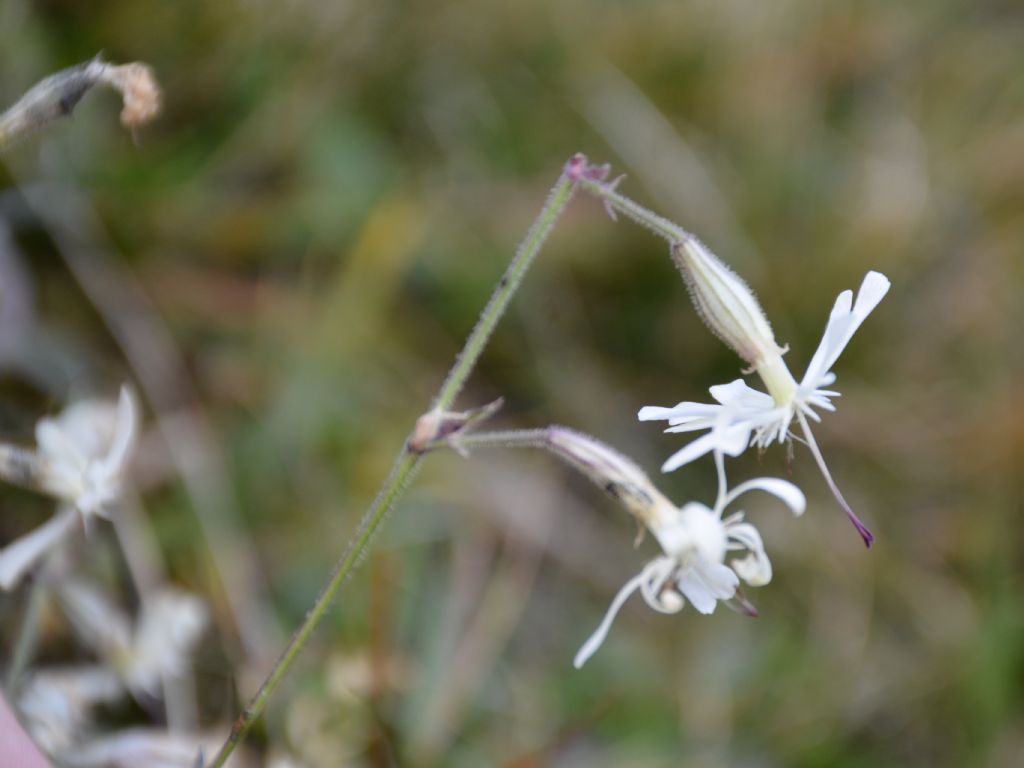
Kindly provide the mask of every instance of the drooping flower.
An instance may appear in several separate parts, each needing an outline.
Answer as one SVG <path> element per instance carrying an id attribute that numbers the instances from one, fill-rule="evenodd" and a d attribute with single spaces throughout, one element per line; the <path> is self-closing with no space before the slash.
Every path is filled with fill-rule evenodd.
<path id="1" fill-rule="evenodd" d="M 762 586 L 771 580 L 772 570 L 759 533 L 753 525 L 744 521 L 744 513 L 739 511 L 725 517 L 725 510 L 740 496 L 751 490 L 762 490 L 777 496 L 798 516 L 805 510 L 805 497 L 794 484 L 775 478 L 759 478 L 742 483 L 730 491 L 727 487 L 722 456 L 716 453 L 716 464 L 719 474 L 719 492 L 714 507 L 710 508 L 698 502 L 690 502 L 678 509 L 659 493 L 643 521 L 656 538 L 664 553 L 651 561 L 618 592 L 600 625 L 575 656 L 574 665 L 579 669 L 602 644 L 618 612 L 629 597 L 638 590 L 650 607 L 661 613 L 677 613 L 689 601 L 699 613 L 712 614 L 720 600 L 734 598 L 741 579 L 752 586 Z M 731 554 L 746 552 L 746 556 L 725 561 Z"/>
<path id="2" fill-rule="evenodd" d="M 10 446 L 0 446 L 0 475 L 5 479 L 57 497 L 61 503 L 57 514 L 41 526 L 0 550 L 0 588 L 10 590 L 42 556 L 60 543 L 80 523 L 87 526 L 93 517 L 107 517 L 110 505 L 122 494 L 124 475 L 138 432 L 138 415 L 135 400 L 128 387 L 122 387 L 117 405 L 107 401 L 83 401 L 72 405 L 58 416 L 42 419 L 36 426 L 37 449 L 32 451 Z"/>
<path id="3" fill-rule="evenodd" d="M 821 341 L 802 379 L 797 383 L 783 359 L 784 350 L 776 345 L 769 326 L 749 288 L 694 238 L 678 244 L 673 250 L 700 312 L 712 329 L 743 357 L 762 378 L 768 393 L 751 388 L 741 379 L 709 389 L 716 404 L 683 402 L 673 407 L 646 406 L 639 411 L 639 420 L 668 420 L 668 432 L 710 431 L 671 455 L 661 469 L 668 473 L 713 450 L 735 457 L 751 445 L 763 449 L 772 443 L 789 441 L 794 420 L 800 424 L 802 434 L 833 494 L 869 546 L 874 537 L 856 516 L 834 482 L 812 434 L 808 420 L 820 421 L 818 410 L 835 411 L 832 399 L 841 394 L 830 388 L 837 376 L 830 370 L 859 327 L 888 291 L 891 283 L 883 274 L 871 270 L 864 278 L 855 300 L 852 291 L 843 291 L 837 298 Z"/>

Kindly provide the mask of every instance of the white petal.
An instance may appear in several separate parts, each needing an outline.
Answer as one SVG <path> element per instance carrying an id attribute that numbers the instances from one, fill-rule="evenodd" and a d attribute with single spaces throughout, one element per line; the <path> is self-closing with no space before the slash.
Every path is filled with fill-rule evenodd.
<path id="1" fill-rule="evenodd" d="M 801 385 L 808 390 L 828 385 L 823 380 L 856 331 L 865 319 L 878 304 L 890 288 L 890 281 L 881 273 L 870 271 L 864 279 L 854 303 L 851 291 L 845 291 L 840 294 L 833 309 L 821 341 L 808 367 Z"/>
<path id="2" fill-rule="evenodd" d="M 728 537 L 749 551 L 748 557 L 731 561 L 731 566 L 737 575 L 752 586 L 762 586 L 770 582 L 772 575 L 772 570 L 770 562 L 765 552 L 762 539 L 756 528 L 748 523 L 737 523 L 728 527 Z"/>
<path id="3" fill-rule="evenodd" d="M 714 427 L 717 419 L 713 418 L 706 418 L 702 419 L 695 419 L 688 421 L 677 423 L 665 429 L 664 433 L 671 433 L 675 434 L 706 430 Z"/>
<path id="4" fill-rule="evenodd" d="M 775 496 L 785 503 L 795 515 L 802 515 L 806 508 L 806 499 L 802 491 L 794 484 L 780 478 L 757 478 L 742 483 L 734 488 L 725 496 L 719 512 L 723 511 L 730 503 L 743 494 L 752 490 L 762 490 Z"/>
<path id="5" fill-rule="evenodd" d="M 678 613 L 685 606 L 685 602 L 677 592 L 674 586 L 669 584 L 679 565 L 674 557 L 659 557 L 648 564 L 642 573 L 641 593 L 648 606 L 659 613 L 668 614 Z"/>
<path id="6" fill-rule="evenodd" d="M 106 456 L 101 459 L 105 472 L 112 476 L 119 475 L 123 470 L 136 439 L 138 430 L 138 409 L 136 401 L 128 386 L 122 386 L 120 393 L 117 409 L 116 427 L 112 443 Z"/>
<path id="7" fill-rule="evenodd" d="M 35 431 L 38 450 L 53 466 L 66 466 L 75 468 L 80 470 L 85 465 L 87 458 L 74 441 L 65 431 L 58 420 L 54 418 L 44 418 L 37 423 Z"/>
<path id="8" fill-rule="evenodd" d="M 575 656 L 573 664 L 576 669 L 581 668 L 586 662 L 599 648 L 603 643 L 617 614 L 627 599 L 639 588 L 646 576 L 643 572 L 627 582 L 617 593 L 599 626 L 583 645 Z"/>
<path id="9" fill-rule="evenodd" d="M 752 388 L 742 379 L 737 379 L 723 385 L 716 385 L 709 388 L 709 392 L 716 401 L 725 406 L 735 405 L 759 408 L 765 406 L 771 407 L 773 403 L 771 396 Z"/>
<path id="10" fill-rule="evenodd" d="M 715 449 L 723 454 L 735 457 L 743 453 L 750 444 L 752 425 L 747 422 L 743 422 L 715 428 L 712 434 L 717 435 L 718 442 Z"/>
<path id="11" fill-rule="evenodd" d="M 125 674 L 134 689 L 155 693 L 163 675 L 180 675 L 187 669 L 189 656 L 207 624 L 208 616 L 205 604 L 196 596 L 173 590 L 165 590 L 152 595 L 143 605 Z"/>
<path id="12" fill-rule="evenodd" d="M 714 450 L 719 441 L 719 436 L 711 432 L 689 443 L 667 459 L 661 467 L 661 472 L 671 472 Z"/>
<path id="13" fill-rule="evenodd" d="M 700 560 L 676 581 L 680 591 L 701 614 L 713 614 L 719 600 L 729 599 L 733 596 L 738 585 L 738 577 L 731 569 L 722 564 Z"/>
<path id="14" fill-rule="evenodd" d="M 43 525 L 15 541 L 0 551 L 0 589 L 9 590 L 17 584 L 26 572 L 32 568 L 41 557 L 54 547 L 70 532 L 77 522 L 77 512 L 71 508 L 64 508 Z"/>

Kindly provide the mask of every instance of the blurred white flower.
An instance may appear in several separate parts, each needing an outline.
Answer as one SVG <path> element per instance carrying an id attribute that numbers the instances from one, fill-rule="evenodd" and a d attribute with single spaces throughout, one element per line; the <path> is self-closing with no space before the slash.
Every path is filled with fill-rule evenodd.
<path id="1" fill-rule="evenodd" d="M 684 402 L 672 407 L 646 406 L 639 411 L 639 420 L 665 420 L 669 422 L 668 432 L 711 431 L 678 450 L 664 463 L 662 470 L 666 472 L 674 470 L 709 452 L 716 451 L 732 456 L 740 455 L 750 445 L 763 449 L 775 441 L 781 443 L 791 438 L 791 426 L 794 419 L 799 422 L 804 438 L 835 497 L 869 546 L 874 537 L 854 513 L 834 482 L 809 427 L 808 420 L 821 421 L 816 409 L 834 411 L 832 399 L 841 393 L 827 388 L 837 379 L 831 369 L 857 329 L 890 289 L 890 281 L 883 275 L 871 270 L 864 279 L 855 301 L 851 290 L 843 291 L 836 301 L 821 341 L 801 381 L 797 383 L 783 360 L 781 352 L 761 355 L 753 366 L 764 381 L 768 394 L 751 388 L 741 379 L 711 388 L 710 392 L 717 404 Z"/>
<path id="2" fill-rule="evenodd" d="M 719 474 L 719 494 L 713 509 L 693 501 L 677 509 L 669 503 L 659 504 L 654 512 L 646 517 L 645 522 L 665 553 L 649 563 L 618 592 L 600 625 L 575 656 L 574 665 L 579 669 L 602 644 L 618 612 L 628 598 L 638 589 L 649 606 L 662 613 L 679 612 L 688 600 L 699 613 L 711 614 L 719 601 L 734 597 L 740 578 L 752 586 L 760 586 L 770 582 L 772 570 L 759 533 L 753 525 L 744 521 L 742 510 L 723 518 L 726 508 L 741 495 L 751 490 L 762 490 L 777 496 L 798 516 L 805 510 L 805 497 L 794 484 L 775 478 L 759 478 L 742 483 L 731 491 L 727 489 L 721 454 L 716 454 L 716 464 Z M 746 556 L 726 562 L 729 553 L 747 552 Z"/>
<path id="3" fill-rule="evenodd" d="M 61 764 L 73 768 L 176 768 L 191 768 L 202 763 L 196 762 L 203 744 L 200 736 L 185 734 L 173 734 L 164 730 L 147 728 L 134 728 L 95 738 L 58 754 Z"/>
<path id="4" fill-rule="evenodd" d="M 92 710 L 97 704 L 117 701 L 123 694 L 123 686 L 114 673 L 105 667 L 97 666 L 51 669 L 34 673 L 26 683 L 18 700 L 18 708 L 26 728 L 39 747 L 46 753 L 52 756 L 71 748 L 85 730 L 89 722 Z"/>
<path id="5" fill-rule="evenodd" d="M 91 515 L 106 516 L 108 505 L 120 497 L 124 472 L 137 436 L 138 426 L 137 405 L 129 389 L 123 386 L 116 406 L 108 401 L 83 401 L 72 405 L 57 417 L 41 419 L 36 428 L 38 454 L 43 463 L 40 478 L 43 490 L 74 505 L 85 518 Z"/>
<path id="6" fill-rule="evenodd" d="M 122 493 L 124 473 L 138 433 L 138 411 L 135 400 L 128 387 L 122 387 L 117 404 L 106 401 L 83 401 L 70 406 L 58 416 L 41 419 L 36 428 L 37 450 L 32 452 L 10 446 L 0 446 L 0 473 L 4 478 L 56 496 L 62 503 L 57 514 L 43 525 L 0 550 L 0 589 L 11 590 L 42 556 L 56 546 L 76 527 L 80 519 L 86 527 L 93 516 L 107 516 L 110 506 Z"/>
<path id="7" fill-rule="evenodd" d="M 60 597 L 69 618 L 80 638 L 96 652 L 116 673 L 133 694 L 157 695 L 163 677 L 184 674 L 189 667 L 189 658 L 207 624 L 208 614 L 205 604 L 195 596 L 172 589 L 162 589 L 146 596 L 138 619 L 133 626 L 129 618 L 102 593 L 87 583 L 77 582 L 61 585 Z"/>

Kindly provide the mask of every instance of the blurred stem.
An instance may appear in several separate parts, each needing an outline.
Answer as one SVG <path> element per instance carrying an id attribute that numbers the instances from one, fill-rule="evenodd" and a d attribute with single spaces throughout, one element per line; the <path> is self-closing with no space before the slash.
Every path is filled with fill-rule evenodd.
<path id="1" fill-rule="evenodd" d="M 608 209 L 610 214 L 614 211 L 619 212 L 671 243 L 675 243 L 684 240 L 688 233 L 673 222 L 657 214 L 615 190 L 615 182 L 609 183 L 585 174 L 580 180 L 580 189 L 603 201 Z"/>
<path id="2" fill-rule="evenodd" d="M 23 673 L 31 661 L 38 643 L 40 622 L 47 595 L 47 589 L 44 585 L 42 576 L 43 568 L 38 568 L 32 581 L 26 610 L 18 634 L 12 655 L 11 665 L 8 671 L 6 689 L 12 700 L 16 700 Z"/>
<path id="3" fill-rule="evenodd" d="M 306 616 L 268 676 L 235 722 L 226 741 L 208 768 L 221 768 L 264 710 L 268 700 L 295 660 L 330 607 L 337 592 L 362 560 L 377 530 L 418 469 L 424 454 L 410 451 L 407 442 L 399 453 L 381 490 L 363 516 L 356 532 Z M 528 269 L 576 190 L 580 170 L 587 163 L 583 155 L 576 155 L 567 165 L 496 288 L 434 400 L 433 409 L 441 410 L 449 409 L 467 380 Z"/>

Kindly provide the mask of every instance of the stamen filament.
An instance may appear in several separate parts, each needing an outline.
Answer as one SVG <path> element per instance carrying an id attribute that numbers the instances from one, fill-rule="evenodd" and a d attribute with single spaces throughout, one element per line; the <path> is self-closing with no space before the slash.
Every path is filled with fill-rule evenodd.
<path id="1" fill-rule="evenodd" d="M 808 446 L 826 481 L 834 496 L 864 541 L 866 547 L 870 548 L 875 537 L 863 522 L 856 515 L 834 481 L 826 465 L 803 413 L 798 412 L 797 417 L 800 422 Z"/>

